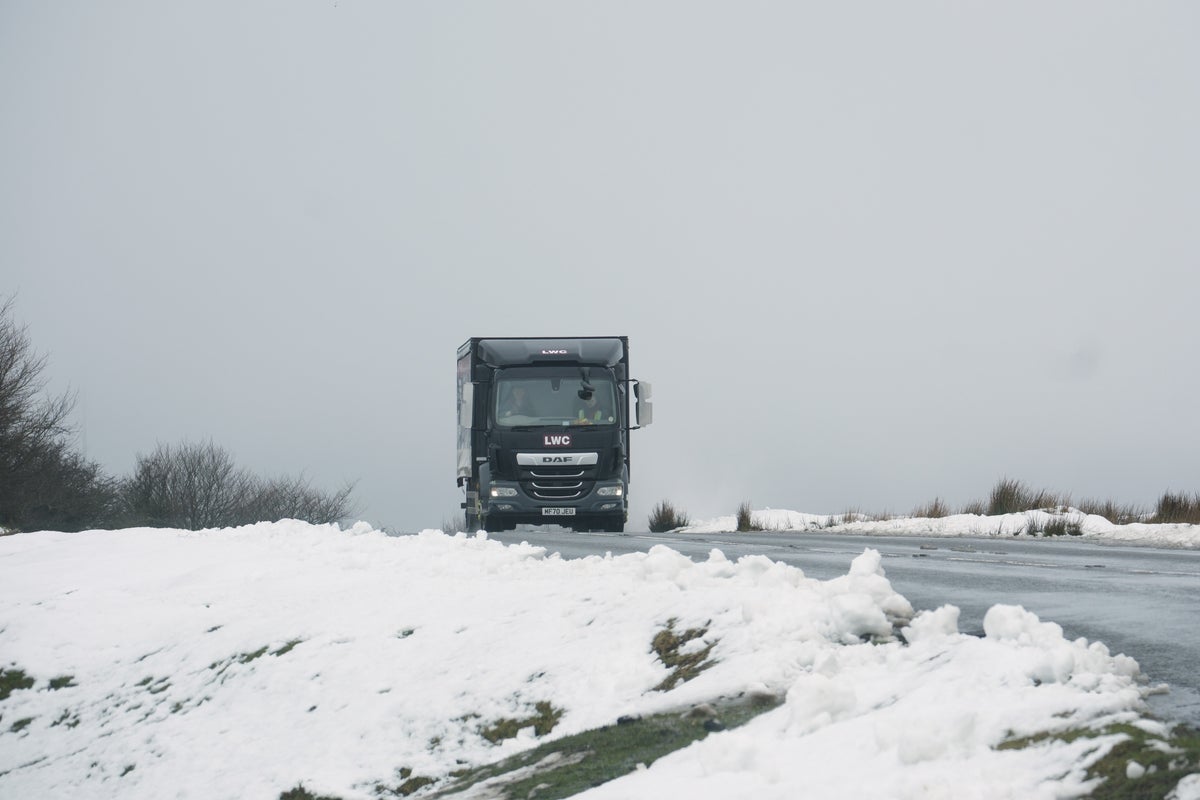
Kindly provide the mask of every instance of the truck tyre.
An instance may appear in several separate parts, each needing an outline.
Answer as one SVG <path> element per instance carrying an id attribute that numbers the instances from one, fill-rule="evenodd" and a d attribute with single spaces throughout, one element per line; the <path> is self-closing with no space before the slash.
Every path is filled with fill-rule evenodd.
<path id="1" fill-rule="evenodd" d="M 515 523 L 511 523 L 500 519 L 494 519 L 490 518 L 485 514 L 481 520 L 479 527 L 488 532 L 495 532 L 497 533 L 515 529 Z"/>

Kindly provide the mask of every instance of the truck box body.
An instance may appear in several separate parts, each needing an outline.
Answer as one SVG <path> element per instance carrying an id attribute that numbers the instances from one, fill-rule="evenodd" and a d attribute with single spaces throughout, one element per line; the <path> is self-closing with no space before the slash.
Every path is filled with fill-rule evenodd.
<path id="1" fill-rule="evenodd" d="M 464 488 L 467 527 L 501 531 L 519 524 L 556 524 L 578 529 L 622 530 L 627 519 L 630 458 L 631 405 L 644 425 L 650 422 L 649 385 L 630 379 L 628 337 L 526 338 L 472 337 L 459 348 L 457 378 L 458 410 L 457 483 Z"/>

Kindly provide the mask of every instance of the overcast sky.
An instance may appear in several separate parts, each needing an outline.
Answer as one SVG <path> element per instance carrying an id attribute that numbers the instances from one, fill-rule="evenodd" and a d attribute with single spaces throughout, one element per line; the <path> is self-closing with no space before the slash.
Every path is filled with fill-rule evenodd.
<path id="1" fill-rule="evenodd" d="M 1164 489 L 1200 489 L 1200 47 L 1200 7 L 1191 2 L 821 3 L 761 2 L 448 3 L 282 2 L 0 2 L 0 288 L 49 360 L 54 389 L 77 389 L 82 448 L 116 475 L 159 442 L 212 439 L 260 474 L 305 473 L 322 488 L 353 480 L 362 518 L 399 530 L 435 527 L 459 512 L 455 473 L 455 348 L 471 335 L 630 335 L 634 375 L 654 383 L 656 423 L 634 434 L 631 527 L 642 527 L 653 503 L 668 498 L 696 519 L 732 513 L 739 503 L 824 513 L 908 510 L 939 495 L 953 505 L 984 497 L 1001 475 L 1081 496 L 1151 504 Z"/>

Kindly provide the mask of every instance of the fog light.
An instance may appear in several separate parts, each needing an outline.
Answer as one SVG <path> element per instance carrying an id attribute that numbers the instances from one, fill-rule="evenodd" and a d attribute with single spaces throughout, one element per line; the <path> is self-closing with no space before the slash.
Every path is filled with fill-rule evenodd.
<path id="1" fill-rule="evenodd" d="M 493 486 L 490 491 L 491 497 L 512 497 L 517 495 L 517 490 L 512 487 L 507 487 Z"/>
<path id="2" fill-rule="evenodd" d="M 510 511 L 515 510 L 513 506 L 509 504 L 498 504 L 493 506 L 494 509 L 500 511 Z"/>
<path id="3" fill-rule="evenodd" d="M 610 510 L 616 508 L 618 504 L 614 503 L 607 503 L 600 505 L 599 510 Z"/>
<path id="4" fill-rule="evenodd" d="M 611 485 L 607 486 L 602 486 L 597 489 L 597 494 L 600 496 L 614 496 L 618 497 L 623 495 L 623 487 L 620 485 Z"/>

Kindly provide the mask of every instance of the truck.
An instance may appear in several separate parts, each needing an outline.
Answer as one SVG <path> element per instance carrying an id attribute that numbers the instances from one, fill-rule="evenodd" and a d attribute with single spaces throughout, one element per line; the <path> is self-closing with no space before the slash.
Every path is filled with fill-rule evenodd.
<path id="1" fill-rule="evenodd" d="M 622 532 L 629 517 L 630 432 L 652 422 L 651 384 L 630 377 L 628 336 L 587 336 L 571 338 L 472 337 L 459 347 L 457 357 L 457 482 L 465 496 L 462 506 L 467 530 L 504 531 L 521 524 L 563 526 L 575 531 L 594 530 Z"/>

